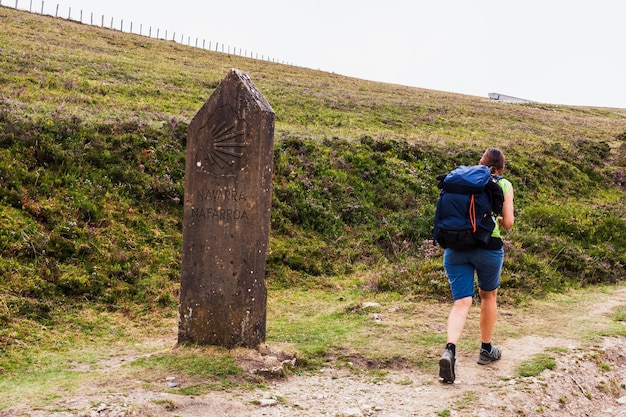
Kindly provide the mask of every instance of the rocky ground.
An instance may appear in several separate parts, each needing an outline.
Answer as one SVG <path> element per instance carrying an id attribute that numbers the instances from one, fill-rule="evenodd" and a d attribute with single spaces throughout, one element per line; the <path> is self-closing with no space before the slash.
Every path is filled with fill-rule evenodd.
<path id="1" fill-rule="evenodd" d="M 221 391 L 197 396 L 180 395 L 175 391 L 186 383 L 175 376 L 147 385 L 140 374 L 133 378 L 128 372 L 117 373 L 123 366 L 134 359 L 133 353 L 126 352 L 98 369 L 108 375 L 83 387 L 75 394 L 53 398 L 48 405 L 34 409 L 22 404 L 0 412 L 0 416 L 58 417 L 81 416 L 124 417 L 128 416 L 189 417 L 281 417 L 294 416 L 371 417 L 450 416 L 599 416 L 626 417 L 626 337 L 608 337 L 590 347 L 574 339 L 529 337 L 505 340 L 501 345 L 503 351 L 502 360 L 488 366 L 476 365 L 477 353 L 460 352 L 457 362 L 457 381 L 453 384 L 441 384 L 436 372 L 425 373 L 407 364 L 390 364 L 388 368 L 372 370 L 371 365 L 356 359 L 352 366 L 337 368 L 329 367 L 312 374 L 291 375 L 282 378 L 268 377 L 266 389 Z M 272 367 L 288 364 L 292 359 L 268 348 L 261 352 L 249 351 L 240 357 L 241 365 L 249 372 L 269 375 L 276 374 Z M 536 377 L 519 377 L 514 374 L 520 364 L 537 354 L 548 352 L 556 359 L 556 366 Z M 626 305 L 626 291 L 621 290 L 598 305 L 584 306 L 592 314 L 600 314 L 617 305 Z M 169 349 L 171 337 L 154 342 L 156 348 Z"/>
<path id="2" fill-rule="evenodd" d="M 319 416 L 348 417 L 469 416 L 626 416 L 626 359 L 624 338 L 608 338 L 592 349 L 579 349 L 572 341 L 529 337 L 521 340 L 510 340 L 503 344 L 504 356 L 500 362 L 485 367 L 477 365 L 474 356 L 463 355 L 458 358 L 458 378 L 455 384 L 441 384 L 436 375 L 427 375 L 412 368 L 387 370 L 379 376 L 347 369 L 326 368 L 312 375 L 301 375 L 271 380 L 267 389 L 254 391 L 216 392 L 200 396 L 184 396 L 176 394 L 175 389 L 166 389 L 168 383 L 176 380 L 160 381 L 163 389 L 147 390 L 141 381 L 108 381 L 87 387 L 79 394 L 53 401 L 45 409 L 29 410 L 20 407 L 0 412 L 0 416 L 64 417 L 69 416 L 104 416 L 108 417 L 137 416 L 225 417 L 244 416 L 254 417 Z M 546 371 L 538 377 L 513 378 L 513 370 L 522 361 L 550 346 L 564 346 L 566 351 L 558 355 L 556 369 Z"/>

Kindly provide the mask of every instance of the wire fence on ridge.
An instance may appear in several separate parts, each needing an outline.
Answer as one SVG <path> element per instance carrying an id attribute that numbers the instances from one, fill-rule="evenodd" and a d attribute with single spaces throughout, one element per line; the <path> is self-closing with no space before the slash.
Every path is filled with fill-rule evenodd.
<path id="1" fill-rule="evenodd" d="M 32 0 L 0 0 L 0 6 L 9 7 L 43 15 L 47 15 L 97 27 L 105 28 L 131 34 L 148 37 L 153 39 L 177 42 L 183 45 L 199 48 L 206 50 L 236 55 L 248 58 L 290 65 L 293 65 L 262 54 L 259 56 L 258 52 L 249 51 L 241 48 L 233 47 L 224 43 L 214 42 L 209 40 L 208 45 L 206 39 L 195 37 L 193 44 L 191 35 L 187 34 L 185 44 L 185 36 L 182 32 L 178 34 L 174 31 L 162 30 L 162 28 L 149 26 L 145 29 L 143 24 L 135 25 L 133 21 L 127 22 L 125 26 L 124 18 L 117 20 L 113 17 L 108 18 L 103 14 L 94 19 L 94 12 L 85 12 L 80 8 L 76 19 L 72 13 L 72 8 L 69 7 L 65 10 L 60 10 L 60 5 L 58 2 L 52 14 L 45 10 L 45 1 L 41 0 L 41 6 L 37 7 Z M 19 6 L 28 2 L 28 8 Z M 7 3 L 14 3 L 14 5 Z"/>

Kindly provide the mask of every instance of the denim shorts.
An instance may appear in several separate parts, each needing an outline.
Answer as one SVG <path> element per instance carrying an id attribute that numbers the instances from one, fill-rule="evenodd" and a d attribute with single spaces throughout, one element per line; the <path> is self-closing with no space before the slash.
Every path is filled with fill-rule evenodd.
<path id="1" fill-rule="evenodd" d="M 459 251 L 445 248 L 443 261 L 444 267 L 449 280 L 452 293 L 452 297 L 454 301 L 467 297 L 474 296 L 474 277 L 476 272 L 479 288 L 484 291 L 491 291 L 497 289 L 500 283 L 501 270 L 503 265 L 504 253 L 503 248 L 497 249 L 488 249 L 479 248 L 467 251 Z"/>

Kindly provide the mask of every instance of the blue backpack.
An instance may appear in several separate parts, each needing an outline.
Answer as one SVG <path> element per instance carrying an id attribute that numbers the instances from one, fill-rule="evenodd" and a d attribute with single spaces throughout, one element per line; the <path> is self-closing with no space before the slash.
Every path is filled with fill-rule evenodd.
<path id="1" fill-rule="evenodd" d="M 502 188 L 497 183 L 499 178 L 492 175 L 488 167 L 483 165 L 474 166 L 460 166 L 448 173 L 437 176 L 438 186 L 441 190 L 436 209 L 433 232 L 433 243 L 443 247 L 458 250 L 467 250 L 487 246 L 495 226 L 494 216 L 501 215 L 504 199 Z"/>

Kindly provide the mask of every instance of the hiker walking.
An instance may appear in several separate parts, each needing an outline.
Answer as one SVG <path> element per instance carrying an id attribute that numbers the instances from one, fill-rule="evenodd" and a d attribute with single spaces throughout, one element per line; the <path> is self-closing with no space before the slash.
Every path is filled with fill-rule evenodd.
<path id="1" fill-rule="evenodd" d="M 464 328 L 472 303 L 474 292 L 474 274 L 477 276 L 480 300 L 480 334 L 482 342 L 477 364 L 486 365 L 501 358 L 501 349 L 492 345 L 492 341 L 497 313 L 497 290 L 499 286 L 504 253 L 500 229 L 510 229 L 514 222 L 513 188 L 511 182 L 501 177 L 505 167 L 505 158 L 503 152 L 496 148 L 488 148 L 480 159 L 479 165 L 488 167 L 493 179 L 502 190 L 504 198 L 502 204 L 501 215 L 490 217 L 494 218 L 493 229 L 487 241 L 473 248 L 460 250 L 445 246 L 443 264 L 450 283 L 453 301 L 453 306 L 448 317 L 447 330 L 447 343 L 443 354 L 439 362 L 440 368 L 439 374 L 445 383 L 454 383 L 455 376 L 456 345 Z"/>

